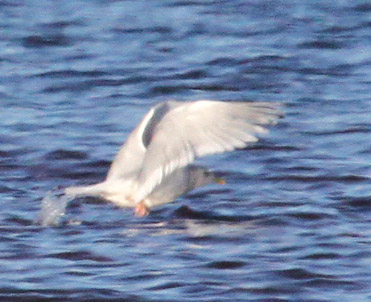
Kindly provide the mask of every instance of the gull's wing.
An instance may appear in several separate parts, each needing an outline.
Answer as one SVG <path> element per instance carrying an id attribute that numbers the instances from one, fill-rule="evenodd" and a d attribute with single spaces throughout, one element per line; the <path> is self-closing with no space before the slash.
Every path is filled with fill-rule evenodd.
<path id="1" fill-rule="evenodd" d="M 146 127 L 143 131 L 142 140 L 147 147 L 138 180 L 138 185 L 134 199 L 137 203 L 146 196 L 169 174 L 176 169 L 188 165 L 197 157 L 223 152 L 245 147 L 249 143 L 256 142 L 258 134 L 267 132 L 264 126 L 272 124 L 282 115 L 277 104 L 271 103 L 225 102 L 203 100 L 189 103 L 171 102 L 162 103 L 156 110 L 162 110 L 155 120 L 148 120 Z M 157 115 L 155 110 L 153 117 Z"/>
<path id="2" fill-rule="evenodd" d="M 120 149 L 111 165 L 106 178 L 107 181 L 122 179 L 128 180 L 129 179 L 137 179 L 141 170 L 144 159 L 144 156 L 152 136 L 153 129 L 160 121 L 167 112 L 180 105 L 176 102 L 168 102 L 164 103 L 161 103 L 151 108 L 138 125 L 131 133 Z"/>
<path id="3" fill-rule="evenodd" d="M 209 171 L 203 167 L 197 166 L 193 166 L 189 165 L 182 168 L 177 169 L 163 179 L 160 185 L 155 188 L 146 198 L 146 204 L 150 206 L 155 206 L 171 202 L 181 195 L 182 195 L 198 187 L 201 187 L 212 183 L 216 183 L 222 179 L 217 179 L 214 173 Z"/>

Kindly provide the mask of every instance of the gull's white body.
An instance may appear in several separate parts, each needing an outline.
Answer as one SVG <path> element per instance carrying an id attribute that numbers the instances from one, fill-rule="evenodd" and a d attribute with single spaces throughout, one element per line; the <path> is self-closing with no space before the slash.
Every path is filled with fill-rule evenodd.
<path id="1" fill-rule="evenodd" d="M 277 104 L 269 103 L 230 102 L 209 101 L 203 100 L 194 102 L 178 102 L 174 101 L 161 103 L 151 109 L 146 115 L 121 148 L 111 166 L 105 181 L 95 185 L 79 187 L 69 187 L 65 189 L 65 193 L 72 197 L 85 195 L 90 196 L 96 196 L 109 200 L 121 207 L 137 207 L 139 203 L 144 203 L 148 208 L 173 201 L 177 197 L 193 189 L 216 181 L 214 175 L 199 167 L 192 167 L 188 165 L 197 157 L 228 151 L 243 147 L 258 140 L 257 135 L 268 132 L 264 127 L 275 123 L 281 115 Z"/>

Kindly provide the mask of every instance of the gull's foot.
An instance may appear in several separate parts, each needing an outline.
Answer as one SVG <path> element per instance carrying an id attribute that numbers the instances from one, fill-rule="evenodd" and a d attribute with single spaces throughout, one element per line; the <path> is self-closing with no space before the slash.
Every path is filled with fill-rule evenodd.
<path id="1" fill-rule="evenodd" d="M 150 209 L 145 205 L 144 201 L 140 201 L 142 202 L 138 203 L 134 210 L 134 212 L 135 216 L 139 217 L 143 217 L 148 215 L 150 213 Z"/>

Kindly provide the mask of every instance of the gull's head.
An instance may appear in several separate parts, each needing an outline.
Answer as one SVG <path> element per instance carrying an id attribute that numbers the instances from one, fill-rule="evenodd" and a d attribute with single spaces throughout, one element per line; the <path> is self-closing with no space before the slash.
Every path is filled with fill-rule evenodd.
<path id="1" fill-rule="evenodd" d="M 202 167 L 190 167 L 190 179 L 194 188 L 204 186 L 209 184 L 214 183 L 224 184 L 226 182 L 221 178 L 216 177 L 214 173 Z"/>

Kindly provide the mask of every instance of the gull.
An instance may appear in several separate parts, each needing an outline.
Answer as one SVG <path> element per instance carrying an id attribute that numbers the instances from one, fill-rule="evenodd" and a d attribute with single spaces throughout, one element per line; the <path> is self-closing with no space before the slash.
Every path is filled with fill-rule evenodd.
<path id="1" fill-rule="evenodd" d="M 196 188 L 212 183 L 225 183 L 222 179 L 218 178 L 211 172 L 204 168 L 190 165 L 196 158 L 242 148 L 259 140 L 258 136 L 268 132 L 266 126 L 274 124 L 283 115 L 278 104 L 269 102 L 229 102 L 205 100 L 189 102 L 171 101 L 162 102 L 151 108 L 139 124 L 128 137 L 116 156 L 111 165 L 105 180 L 101 183 L 84 186 L 65 187 L 64 193 L 71 198 L 83 196 L 93 196 L 105 199 L 121 207 L 132 207 L 136 216 L 142 217 L 148 215 L 153 207 L 171 202 L 180 196 Z"/>

